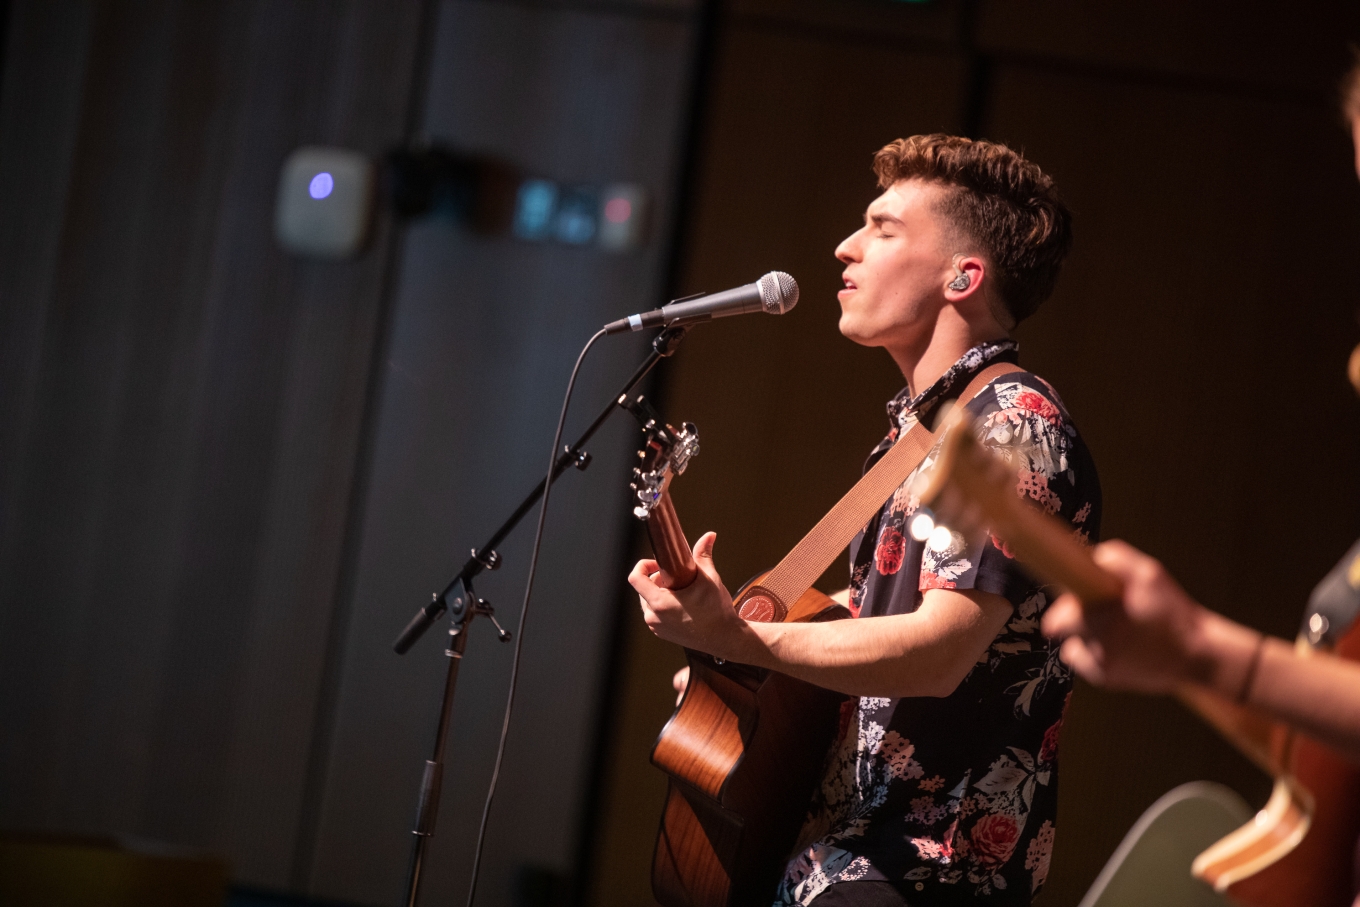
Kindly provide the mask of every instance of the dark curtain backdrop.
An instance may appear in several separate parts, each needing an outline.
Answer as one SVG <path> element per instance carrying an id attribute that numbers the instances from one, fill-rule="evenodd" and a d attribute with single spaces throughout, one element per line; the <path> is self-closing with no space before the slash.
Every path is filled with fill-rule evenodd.
<path id="1" fill-rule="evenodd" d="M 290 877 L 337 599 L 373 352 L 381 327 L 389 223 L 382 220 L 370 253 L 350 263 L 324 264 L 291 260 L 273 248 L 272 201 L 283 156 L 300 143 L 332 143 L 375 153 L 405 134 L 422 6 L 356 3 L 15 3 L 11 8 L 0 114 L 0 337 L 4 345 L 0 405 L 0 727 L 0 822 L 7 828 L 131 834 L 214 849 L 232 857 L 238 877 L 286 885 Z"/>
<path id="2" fill-rule="evenodd" d="M 361 904 L 396 904 L 402 896 L 417 788 L 433 735 L 445 661 L 442 625 L 404 659 L 391 653 L 391 639 L 539 479 L 573 357 L 600 323 L 658 304 L 670 257 L 670 223 L 689 93 L 690 3 L 336 2 L 68 2 L 11 4 L 0 104 L 0 830 L 128 835 L 209 849 L 230 858 L 235 882 Z M 519 709 L 487 851 L 479 903 L 510 904 L 526 871 L 549 889 L 570 887 L 583 829 L 625 549 L 627 468 L 636 430 L 619 417 L 595 440 L 591 470 L 567 475 L 555 497 L 521 679 Z M 332 144 L 381 155 L 414 129 L 433 139 L 569 185 L 637 182 L 652 194 L 651 235 L 627 254 L 479 235 L 437 219 L 399 228 L 383 213 L 372 246 L 351 262 L 302 261 L 277 250 L 271 234 L 275 191 L 283 158 L 299 144 Z M 510 653 L 485 621 L 475 625 L 455 707 L 441 821 L 426 871 L 427 902 L 462 897 L 506 691 Z M 602 344 L 584 370 L 568 431 L 579 431 L 631 372 L 643 351 L 635 337 Z M 507 566 L 478 587 L 512 629 L 518 617 L 533 519 L 503 549 Z"/>
<path id="3" fill-rule="evenodd" d="M 374 432 L 376 445 L 358 555 L 351 628 L 346 635 L 313 874 L 319 894 L 380 902 L 402 880 L 419 769 L 427 757 L 446 658 L 442 626 L 403 659 L 391 655 L 388 640 L 512 510 L 543 474 L 568 374 L 581 345 L 605 322 L 656 306 L 667 260 L 670 188 L 678 170 L 692 33 L 690 13 L 655 3 L 604 8 L 457 1 L 442 8 L 425 122 L 430 133 L 512 163 L 526 173 L 571 183 L 635 182 L 650 188 L 657 204 L 652 237 L 643 249 L 624 254 L 495 238 L 451 239 L 448 229 L 424 223 L 408 233 Z M 574 884 L 592 766 L 629 529 L 628 476 L 640 434 L 631 418 L 619 412 L 587 448 L 595 457 L 586 473 L 568 472 L 554 490 L 521 668 L 519 693 L 479 887 L 479 903 L 512 903 L 517 875 L 532 869 L 555 876 L 563 892 Z M 500 725 L 512 652 L 485 622 L 475 624 L 459 677 L 440 825 L 428 870 L 426 903 L 461 903 Z M 582 370 L 567 427 L 568 444 L 628 378 L 646 350 L 638 336 L 602 340 Z M 506 566 L 478 580 L 477 593 L 494 603 L 501 624 L 513 630 L 518 619 L 536 512 L 501 549 Z"/>

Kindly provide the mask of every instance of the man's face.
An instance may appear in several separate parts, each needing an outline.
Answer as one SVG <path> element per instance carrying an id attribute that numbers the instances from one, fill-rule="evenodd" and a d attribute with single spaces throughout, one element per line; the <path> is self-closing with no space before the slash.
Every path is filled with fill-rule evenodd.
<path id="1" fill-rule="evenodd" d="M 952 258 L 956 251 L 944 223 L 935 211 L 946 190 L 935 184 L 909 179 L 893 185 L 867 207 L 864 226 L 842 242 L 835 253 L 844 264 L 845 289 L 838 293 L 842 311 L 839 326 L 842 334 L 861 345 L 886 347 L 889 351 L 923 349 L 928 344 L 944 298 L 944 285 L 953 277 Z"/>

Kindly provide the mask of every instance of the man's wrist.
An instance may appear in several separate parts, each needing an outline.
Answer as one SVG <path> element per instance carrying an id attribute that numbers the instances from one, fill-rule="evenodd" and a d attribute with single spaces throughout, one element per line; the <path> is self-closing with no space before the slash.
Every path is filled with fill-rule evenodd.
<path id="1" fill-rule="evenodd" d="M 725 660 L 753 666 L 769 668 L 774 660 L 769 642 L 765 637 L 778 625 L 766 623 L 754 623 L 738 618 L 739 625 L 736 632 L 729 635 L 723 653 L 714 653 Z"/>
<path id="2" fill-rule="evenodd" d="M 1191 659 L 1190 680 L 1231 699 L 1240 700 L 1250 692 L 1247 688 L 1251 683 L 1255 665 L 1260 656 L 1263 637 L 1261 633 L 1206 609 L 1201 609 L 1190 647 Z"/>

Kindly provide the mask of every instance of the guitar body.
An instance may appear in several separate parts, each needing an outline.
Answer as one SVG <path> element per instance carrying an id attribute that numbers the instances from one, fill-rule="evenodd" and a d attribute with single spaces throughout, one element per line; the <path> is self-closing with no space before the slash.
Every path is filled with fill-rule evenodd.
<path id="1" fill-rule="evenodd" d="M 1356 845 L 1360 837 L 1360 768 L 1308 737 L 1294 736 L 1291 743 L 1287 766 L 1295 779 L 1314 795 L 1315 808 L 1310 825 L 1298 845 L 1278 860 L 1226 887 L 1229 898 L 1245 907 L 1292 907 L 1305 904 L 1311 907 L 1350 907 L 1354 898 Z M 1360 621 L 1340 640 L 1333 654 L 1353 660 L 1360 660 Z"/>
<path id="2" fill-rule="evenodd" d="M 653 862 L 653 894 L 663 907 L 733 907 L 771 902 L 837 733 L 844 696 L 779 673 L 731 663 L 720 663 L 708 655 L 687 650 L 691 674 L 684 696 L 653 748 L 651 762 L 671 777 Z M 807 592 L 789 610 L 788 619 L 821 620 L 849 617 L 849 611 L 815 589 Z"/>

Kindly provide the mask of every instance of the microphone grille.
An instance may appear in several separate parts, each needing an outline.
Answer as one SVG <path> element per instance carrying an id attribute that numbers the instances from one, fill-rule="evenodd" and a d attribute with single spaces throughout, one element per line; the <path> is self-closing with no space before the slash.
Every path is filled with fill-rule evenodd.
<path id="1" fill-rule="evenodd" d="M 799 297 L 799 289 L 796 281 L 790 274 L 780 271 L 772 271 L 761 277 L 757 283 L 764 311 L 769 314 L 784 314 L 795 306 Z"/>

